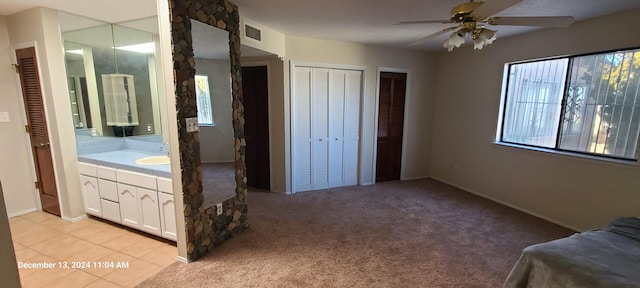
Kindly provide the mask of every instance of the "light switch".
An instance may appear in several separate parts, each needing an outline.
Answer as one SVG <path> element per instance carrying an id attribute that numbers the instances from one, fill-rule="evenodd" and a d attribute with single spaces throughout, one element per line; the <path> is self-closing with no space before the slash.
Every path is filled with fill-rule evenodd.
<path id="1" fill-rule="evenodd" d="M 0 123 L 3 123 L 10 122 L 10 120 L 9 113 L 7 112 L 0 112 Z"/>
<path id="2" fill-rule="evenodd" d="M 190 117 L 192 118 L 187 118 L 185 119 L 186 125 L 186 129 L 188 133 L 190 132 L 194 132 L 198 131 L 198 118 L 196 117 Z"/>

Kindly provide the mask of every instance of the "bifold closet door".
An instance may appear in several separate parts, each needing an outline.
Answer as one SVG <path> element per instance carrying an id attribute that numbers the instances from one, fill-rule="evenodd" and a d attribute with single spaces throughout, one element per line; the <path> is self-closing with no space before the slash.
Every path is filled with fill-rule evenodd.
<path id="1" fill-rule="evenodd" d="M 311 100 L 312 154 L 311 158 L 312 168 L 312 176 L 313 190 L 324 189 L 329 188 L 329 103 L 329 69 L 322 69 L 314 68 L 312 71 L 312 81 Z"/>
<path id="2" fill-rule="evenodd" d="M 293 176 L 295 180 L 295 191 L 308 191 L 313 189 L 312 180 L 311 158 L 312 154 L 311 127 L 311 68 L 303 67 L 298 67 L 295 69 L 294 98 L 292 109 L 293 119 L 292 123 L 293 137 L 293 162 L 294 166 Z"/>
<path id="3" fill-rule="evenodd" d="M 296 67 L 292 112 L 294 148 L 294 164 L 295 190 L 299 192 L 313 190 L 357 184 L 361 85 L 362 72 L 358 71 L 335 69 L 303 67 Z"/>
<path id="4" fill-rule="evenodd" d="M 345 97 L 345 70 L 331 70 L 329 73 L 329 133 L 329 182 L 329 187 L 336 187 L 343 186 L 344 162 L 344 117 L 345 107 L 344 103 Z"/>
<path id="5" fill-rule="evenodd" d="M 358 185 L 359 138 L 360 132 L 360 109 L 362 77 L 362 71 L 345 71 L 345 88 L 344 111 L 344 123 L 343 166 L 343 186 Z"/>

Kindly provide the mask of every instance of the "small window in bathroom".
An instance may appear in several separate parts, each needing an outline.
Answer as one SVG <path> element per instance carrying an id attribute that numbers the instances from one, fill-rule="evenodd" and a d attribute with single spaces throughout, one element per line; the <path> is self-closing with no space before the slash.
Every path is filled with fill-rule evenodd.
<path id="1" fill-rule="evenodd" d="M 214 126 L 213 113 L 211 102 L 211 96 L 210 94 L 208 76 L 206 75 L 195 75 L 195 83 L 197 103 L 198 123 L 203 126 Z"/>

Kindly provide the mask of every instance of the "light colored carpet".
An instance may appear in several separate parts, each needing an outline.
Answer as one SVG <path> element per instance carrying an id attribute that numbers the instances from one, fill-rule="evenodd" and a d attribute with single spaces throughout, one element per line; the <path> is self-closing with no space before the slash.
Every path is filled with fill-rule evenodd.
<path id="1" fill-rule="evenodd" d="M 199 260 L 189 264 L 175 263 L 144 282 L 138 287 L 500 287 L 523 248 L 529 245 L 571 235 L 572 231 L 504 206 L 489 201 L 433 180 L 427 179 L 401 182 L 387 182 L 369 186 L 356 186 L 286 195 L 249 192 L 248 199 L 250 229 L 225 243 Z"/>

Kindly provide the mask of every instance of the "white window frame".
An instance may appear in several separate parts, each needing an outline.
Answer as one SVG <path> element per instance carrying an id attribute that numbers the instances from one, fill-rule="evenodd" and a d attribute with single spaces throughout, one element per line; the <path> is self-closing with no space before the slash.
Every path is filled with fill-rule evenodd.
<path id="1" fill-rule="evenodd" d="M 570 55 L 529 60 L 524 61 L 510 62 L 504 65 L 501 95 L 495 140 L 492 143 L 497 145 L 531 151 L 532 152 L 544 152 L 550 155 L 568 156 L 575 159 L 575 157 L 590 160 L 603 161 L 636 166 L 640 166 L 640 156 L 636 156 L 639 159 L 632 159 L 586 152 L 566 150 L 560 148 L 558 142 L 553 148 L 549 148 L 525 144 L 502 141 L 502 138 L 507 97 L 507 88 L 509 81 L 510 66 L 512 65 L 530 62 L 544 61 L 565 58 L 570 59 L 567 70 L 571 70 L 574 63 L 570 60 L 583 56 L 595 55 L 622 52 L 629 52 L 640 48 L 630 48 L 626 49 L 620 49 L 575 55 Z M 640 138 L 637 144 L 636 155 L 640 155 Z M 558 128 L 558 138 L 560 133 L 562 122 Z M 565 100 L 566 94 L 566 90 L 563 94 L 563 101 Z M 561 114 L 561 119 L 564 114 Z M 567 82 L 565 85 L 569 85 Z"/>
<path id="2" fill-rule="evenodd" d="M 201 96 L 198 92 L 199 90 L 197 86 L 198 80 L 195 80 L 196 103 L 198 112 L 198 122 L 199 126 L 215 126 L 215 120 L 213 110 L 211 90 L 209 84 L 209 79 L 207 74 L 195 74 L 194 79 L 201 77 L 206 77 L 207 89 L 207 93 L 208 97 L 205 98 L 208 103 L 210 112 L 209 114 L 211 121 L 201 122 L 201 109 L 199 104 L 201 100 Z"/>

